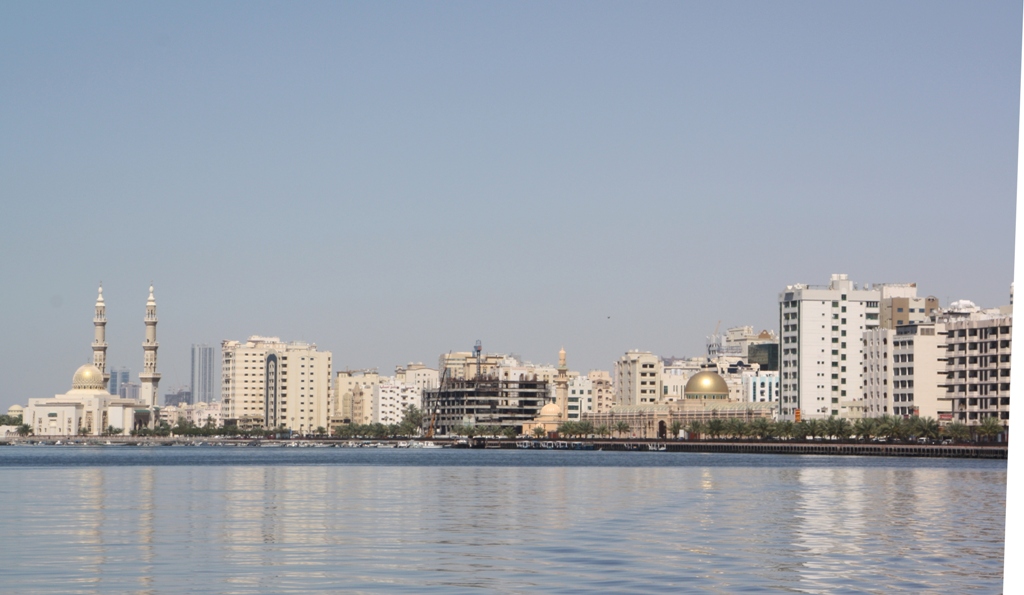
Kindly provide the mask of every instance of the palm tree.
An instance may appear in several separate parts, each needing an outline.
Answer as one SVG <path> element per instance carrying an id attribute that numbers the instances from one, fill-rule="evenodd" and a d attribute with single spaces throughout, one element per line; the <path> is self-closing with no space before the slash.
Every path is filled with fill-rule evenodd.
<path id="1" fill-rule="evenodd" d="M 942 432 L 950 437 L 953 441 L 958 443 L 967 440 L 970 435 L 970 429 L 965 424 L 955 421 L 946 425 L 942 430 Z"/>
<path id="2" fill-rule="evenodd" d="M 595 429 L 591 421 L 582 421 L 578 423 L 577 428 L 581 436 L 585 437 L 593 435 L 595 433 Z"/>
<path id="3" fill-rule="evenodd" d="M 532 432 L 534 436 L 538 439 L 543 438 L 546 433 L 545 428 L 539 425 L 533 428 Z"/>
<path id="4" fill-rule="evenodd" d="M 686 426 L 686 430 L 688 434 L 689 439 L 693 439 L 694 435 L 699 435 L 705 432 L 705 425 L 699 420 L 691 420 Z"/>
<path id="5" fill-rule="evenodd" d="M 899 438 L 902 434 L 902 419 L 898 417 L 889 415 L 883 415 L 878 422 L 877 432 L 879 436 L 889 439 Z"/>
<path id="6" fill-rule="evenodd" d="M 29 435 L 33 433 L 32 427 L 27 424 L 23 423 L 18 426 L 17 432 L 19 436 L 24 437 Z"/>
<path id="7" fill-rule="evenodd" d="M 986 441 L 991 441 L 992 438 L 1004 432 L 1005 431 L 1003 426 L 995 416 L 988 416 L 983 419 L 976 429 L 977 433 L 986 438 Z"/>
<path id="8" fill-rule="evenodd" d="M 673 438 L 674 439 L 678 440 L 680 432 L 683 426 L 682 422 L 678 420 L 674 420 L 669 426 L 669 431 Z"/>
<path id="9" fill-rule="evenodd" d="M 781 438 L 788 439 L 792 439 L 795 435 L 795 422 L 788 420 L 783 420 L 775 424 L 775 434 Z"/>
<path id="10" fill-rule="evenodd" d="M 793 438 L 801 440 L 806 440 L 807 436 L 811 435 L 810 421 L 802 420 L 794 424 L 793 429 Z"/>
<path id="11" fill-rule="evenodd" d="M 750 427 L 752 434 L 756 435 L 759 439 L 764 440 L 770 436 L 771 436 L 773 428 L 771 422 L 766 418 L 761 417 L 756 419 L 751 422 Z"/>
<path id="12" fill-rule="evenodd" d="M 865 442 L 869 441 L 874 434 L 875 434 L 876 422 L 874 418 L 861 418 L 854 423 L 852 431 L 859 439 Z"/>
<path id="13" fill-rule="evenodd" d="M 607 425 L 603 424 L 595 428 L 595 433 L 602 438 L 607 438 L 611 433 L 611 429 Z"/>
<path id="14" fill-rule="evenodd" d="M 515 427 L 507 426 L 502 429 L 502 434 L 505 438 L 510 440 L 516 438 L 517 433 Z"/>
<path id="15" fill-rule="evenodd" d="M 915 424 L 917 427 L 917 434 L 918 436 L 930 439 L 935 439 L 938 437 L 940 429 L 937 421 L 930 417 L 923 417 L 925 418 L 915 417 Z"/>
<path id="16" fill-rule="evenodd" d="M 721 418 L 714 418 L 709 420 L 705 426 L 706 430 L 713 438 L 717 439 L 726 429 L 726 424 Z"/>
<path id="17" fill-rule="evenodd" d="M 813 419 L 806 421 L 806 429 L 808 433 L 811 437 L 815 439 L 823 435 L 824 430 L 822 422 L 819 420 Z"/>
<path id="18" fill-rule="evenodd" d="M 629 432 L 631 428 L 629 424 L 625 421 L 619 421 L 614 424 L 614 430 L 618 433 L 620 438 L 625 434 Z"/>

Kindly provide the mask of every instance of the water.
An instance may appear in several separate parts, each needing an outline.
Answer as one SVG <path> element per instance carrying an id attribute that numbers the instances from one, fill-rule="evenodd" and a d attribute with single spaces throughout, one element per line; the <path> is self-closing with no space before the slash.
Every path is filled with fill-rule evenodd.
<path id="1" fill-rule="evenodd" d="M 77 447 L 0 447 L 0 533 L 4 549 L 0 591 L 14 593 L 213 593 L 236 594 L 333 593 L 998 593 L 1001 587 L 1006 461 L 708 454 L 430 450 Z"/>

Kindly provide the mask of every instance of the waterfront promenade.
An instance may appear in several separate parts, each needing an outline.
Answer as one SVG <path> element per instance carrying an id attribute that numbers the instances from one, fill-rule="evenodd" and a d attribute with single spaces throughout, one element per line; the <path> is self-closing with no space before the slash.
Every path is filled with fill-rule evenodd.
<path id="1" fill-rule="evenodd" d="M 1008 452 L 1007 444 L 967 444 L 945 445 L 901 443 L 871 443 L 820 441 L 741 441 L 721 440 L 693 441 L 617 439 L 567 440 L 530 440 L 442 438 L 427 441 L 445 448 L 528 449 L 533 450 L 592 450 L 615 451 L 803 455 L 1006 459 Z M 151 447 L 160 446 L 281 447 L 400 448 L 421 446 L 424 441 L 408 440 L 359 440 L 313 439 L 274 440 L 262 439 L 191 437 L 75 437 L 60 439 L 44 439 L 29 437 L 0 440 L 0 445 L 117 446 Z"/>

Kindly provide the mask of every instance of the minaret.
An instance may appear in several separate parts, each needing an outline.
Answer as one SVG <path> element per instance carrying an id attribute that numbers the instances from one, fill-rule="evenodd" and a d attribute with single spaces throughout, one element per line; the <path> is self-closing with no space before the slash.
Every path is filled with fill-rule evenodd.
<path id="1" fill-rule="evenodd" d="M 555 380 L 556 396 L 557 404 L 560 410 L 560 416 L 563 421 L 568 419 L 567 411 L 568 401 L 568 382 L 566 360 L 566 353 L 563 346 L 559 353 L 559 361 L 558 374 Z"/>
<path id="2" fill-rule="evenodd" d="M 149 296 L 147 301 L 145 318 L 146 332 L 145 340 L 143 344 L 144 354 L 144 366 L 143 371 L 140 375 L 141 385 L 139 394 L 142 405 L 152 410 L 157 406 L 157 391 L 160 375 L 157 371 L 157 352 L 158 344 L 156 340 L 156 327 L 157 323 L 156 304 L 152 284 L 149 289 Z"/>
<path id="3" fill-rule="evenodd" d="M 103 294 L 102 284 L 100 283 L 97 300 L 95 304 L 94 325 L 94 340 L 92 344 L 93 354 L 93 365 L 102 372 L 104 385 L 109 387 L 110 374 L 106 371 L 106 354 L 107 344 L 105 340 L 105 326 L 106 322 L 105 313 L 105 305 Z"/>

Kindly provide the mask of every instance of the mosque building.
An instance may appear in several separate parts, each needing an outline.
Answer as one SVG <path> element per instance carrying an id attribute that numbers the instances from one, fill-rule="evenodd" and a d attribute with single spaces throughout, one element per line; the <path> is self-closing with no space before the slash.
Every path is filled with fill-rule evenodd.
<path id="1" fill-rule="evenodd" d="M 157 356 L 156 327 L 156 304 L 151 285 L 145 315 L 146 333 L 144 344 L 144 370 L 140 377 L 142 384 L 139 400 L 122 398 L 107 391 L 109 376 L 106 371 L 105 306 L 101 285 L 95 307 L 94 325 L 93 362 L 79 367 L 73 375 L 71 391 L 51 398 L 29 399 L 28 406 L 24 408 L 23 421 L 30 426 L 35 436 L 104 435 L 111 427 L 121 434 L 128 434 L 131 430 L 154 426 L 157 388 L 160 377 L 156 370 Z"/>

